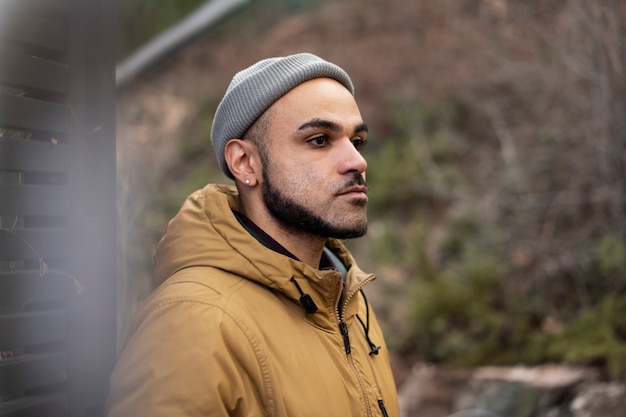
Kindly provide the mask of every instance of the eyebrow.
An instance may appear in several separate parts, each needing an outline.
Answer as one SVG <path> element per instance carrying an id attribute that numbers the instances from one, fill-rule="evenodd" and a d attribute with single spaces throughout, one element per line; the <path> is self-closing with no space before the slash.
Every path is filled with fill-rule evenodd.
<path id="1" fill-rule="evenodd" d="M 321 128 L 335 132 L 341 131 L 342 130 L 340 125 L 334 122 L 327 120 L 316 118 L 314 118 L 302 124 L 298 129 L 298 131 L 305 130 L 311 128 Z M 354 128 L 354 134 L 361 132 L 368 132 L 368 127 L 365 123 L 361 123 Z"/>

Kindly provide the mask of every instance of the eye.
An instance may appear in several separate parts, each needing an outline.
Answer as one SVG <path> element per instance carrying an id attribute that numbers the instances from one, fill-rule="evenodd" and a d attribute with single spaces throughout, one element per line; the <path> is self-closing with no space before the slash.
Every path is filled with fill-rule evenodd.
<path id="1" fill-rule="evenodd" d="M 328 144 L 329 138 L 328 140 L 328 136 L 324 135 L 320 135 L 310 139 L 306 142 L 316 147 L 322 147 Z"/>
<path id="2" fill-rule="evenodd" d="M 367 146 L 367 140 L 364 139 L 360 137 L 357 137 L 351 140 L 355 148 L 360 152 Z"/>

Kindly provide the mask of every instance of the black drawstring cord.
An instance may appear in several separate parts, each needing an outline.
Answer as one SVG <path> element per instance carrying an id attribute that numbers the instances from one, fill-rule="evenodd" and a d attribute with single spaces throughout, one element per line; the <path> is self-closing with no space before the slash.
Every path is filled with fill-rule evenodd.
<path id="1" fill-rule="evenodd" d="M 300 294 L 300 298 L 299 300 L 305 311 L 309 314 L 314 314 L 318 309 L 318 308 L 310 295 L 304 293 L 303 291 L 293 276 L 292 275 L 290 281 L 293 282 L 297 289 Z"/>
<path id="2" fill-rule="evenodd" d="M 369 324 L 370 320 L 369 313 L 369 304 L 363 291 L 360 290 L 364 300 L 366 308 L 366 323 L 357 314 L 357 318 L 364 330 L 366 339 L 371 349 L 369 353 L 371 355 L 377 355 L 381 347 L 373 343 L 369 336 Z M 313 314 L 319 309 L 309 294 L 305 294 L 293 276 L 289 279 L 295 286 L 300 294 L 300 298 L 299 300 L 307 314 Z M 347 336 L 347 331 L 345 336 Z"/>
<path id="3" fill-rule="evenodd" d="M 363 328 L 365 333 L 366 339 L 371 349 L 369 353 L 371 355 L 377 355 L 381 347 L 374 344 L 371 340 L 369 336 L 369 304 L 363 290 L 360 291 L 364 299 L 365 304 L 366 308 L 366 322 L 365 324 L 358 314 L 357 317 Z"/>

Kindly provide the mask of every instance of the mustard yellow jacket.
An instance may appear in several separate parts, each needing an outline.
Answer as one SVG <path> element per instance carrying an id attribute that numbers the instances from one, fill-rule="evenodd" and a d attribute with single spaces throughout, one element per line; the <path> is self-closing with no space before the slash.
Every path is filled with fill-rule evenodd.
<path id="1" fill-rule="evenodd" d="M 234 186 L 209 185 L 191 195 L 171 222 L 157 249 L 156 278 L 163 281 L 134 316 L 124 348 L 112 374 L 108 413 L 109 417 L 178 416 L 266 416 L 297 417 L 398 416 L 397 394 L 382 333 L 372 311 L 368 312 L 361 288 L 376 277 L 360 270 L 340 241 L 330 239 L 327 245 L 348 268 L 345 284 L 338 270 L 320 270 L 266 248 L 241 226 L 231 210 L 238 210 L 238 198 Z M 291 277 L 319 308 L 307 314 L 300 300 L 301 294 Z M 368 341 L 381 346 L 377 354 L 370 354 L 372 347 Z"/>

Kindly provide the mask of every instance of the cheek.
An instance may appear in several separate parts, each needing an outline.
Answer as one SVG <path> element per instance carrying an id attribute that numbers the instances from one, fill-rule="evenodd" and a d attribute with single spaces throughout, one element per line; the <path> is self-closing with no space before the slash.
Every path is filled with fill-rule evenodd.
<path id="1" fill-rule="evenodd" d="M 312 192 L 319 192 L 323 184 L 317 170 L 309 164 L 301 164 L 293 162 L 275 170 L 272 178 L 274 185 L 280 187 L 286 195 L 289 195 L 298 200 L 306 200 L 313 197 Z"/>
<path id="2" fill-rule="evenodd" d="M 278 189 L 286 196 L 303 201 L 314 197 L 311 193 L 319 193 L 324 187 L 324 170 L 328 168 L 327 163 L 322 159 L 311 159 L 310 155 L 306 155 L 302 152 L 285 152 L 274 157 L 276 154 L 270 153 L 270 159 L 269 179 L 274 187 Z"/>

